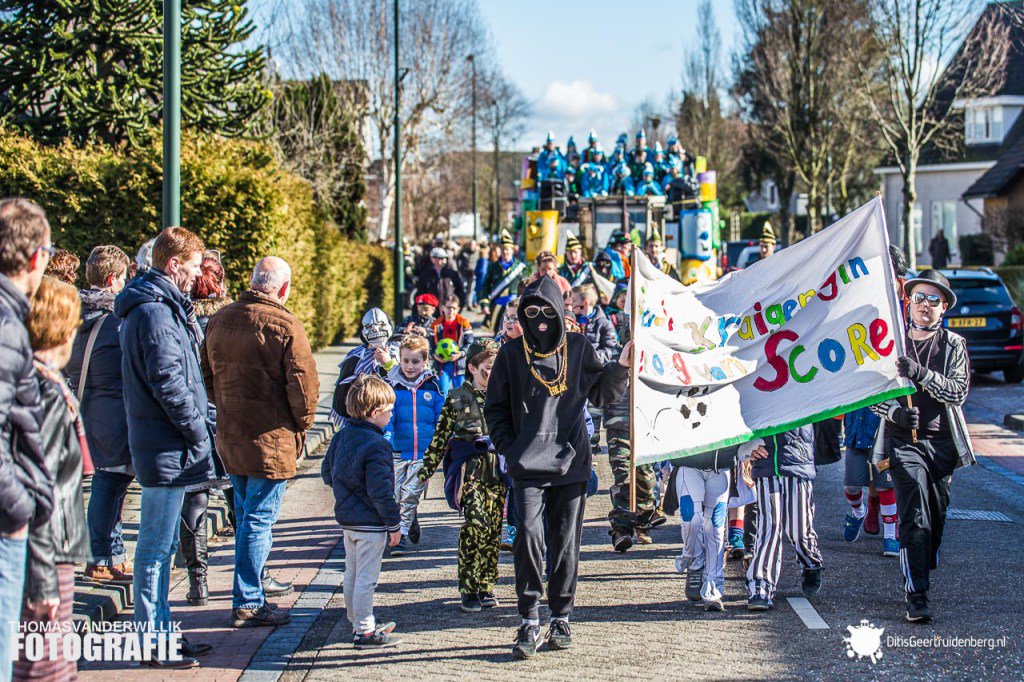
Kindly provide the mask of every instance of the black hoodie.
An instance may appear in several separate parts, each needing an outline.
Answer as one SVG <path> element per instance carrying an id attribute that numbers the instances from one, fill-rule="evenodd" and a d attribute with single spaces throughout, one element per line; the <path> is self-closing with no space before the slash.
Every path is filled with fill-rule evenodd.
<path id="1" fill-rule="evenodd" d="M 509 475 L 517 486 L 552 486 L 588 482 L 591 470 L 591 449 L 584 421 L 584 407 L 587 400 L 600 407 L 618 399 L 626 389 L 629 370 L 615 360 L 604 366 L 584 335 L 576 333 L 565 333 L 562 294 L 552 278 L 544 277 L 526 287 L 518 309 L 524 317 L 524 335 L 505 344 L 497 356 L 490 375 L 485 406 L 485 416 L 495 448 L 507 459 Z M 567 346 L 566 392 L 553 397 L 532 374 L 526 360 L 524 343 L 530 342 L 532 350 L 537 342 L 526 323 L 524 310 L 531 305 L 549 305 L 558 313 L 555 319 L 544 319 L 556 327 Z M 555 378 L 562 354 L 559 350 L 553 357 L 540 361 L 544 364 L 538 370 L 547 381 Z"/>

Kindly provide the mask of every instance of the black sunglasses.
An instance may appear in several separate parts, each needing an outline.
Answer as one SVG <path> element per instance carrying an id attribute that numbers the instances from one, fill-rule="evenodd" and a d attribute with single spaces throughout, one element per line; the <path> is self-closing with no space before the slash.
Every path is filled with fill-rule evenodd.
<path id="1" fill-rule="evenodd" d="M 926 294 L 919 292 L 914 292 L 911 297 L 912 302 L 916 304 L 921 304 L 927 301 L 929 307 L 938 307 L 944 300 L 941 296 L 930 294 Z"/>

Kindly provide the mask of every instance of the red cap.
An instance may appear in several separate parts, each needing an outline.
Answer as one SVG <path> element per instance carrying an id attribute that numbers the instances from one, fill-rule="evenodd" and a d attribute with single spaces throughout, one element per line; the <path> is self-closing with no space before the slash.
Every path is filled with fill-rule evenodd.
<path id="1" fill-rule="evenodd" d="M 427 293 L 419 295 L 415 299 L 415 304 L 417 305 L 424 304 L 432 306 L 436 308 L 440 305 L 439 304 L 438 300 L 434 295 Z"/>

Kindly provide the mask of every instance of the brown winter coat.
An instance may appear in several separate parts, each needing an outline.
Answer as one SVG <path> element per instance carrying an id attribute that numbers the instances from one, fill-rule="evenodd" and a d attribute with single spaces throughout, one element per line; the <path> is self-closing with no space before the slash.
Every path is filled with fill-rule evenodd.
<path id="1" fill-rule="evenodd" d="M 303 447 L 306 430 L 312 426 L 318 401 L 319 383 L 317 369 L 305 331 L 299 320 L 284 307 L 258 292 L 249 291 L 219 311 L 209 321 L 201 353 L 203 375 L 209 398 L 217 409 L 217 449 L 229 474 L 280 480 L 295 476 L 297 458 Z"/>

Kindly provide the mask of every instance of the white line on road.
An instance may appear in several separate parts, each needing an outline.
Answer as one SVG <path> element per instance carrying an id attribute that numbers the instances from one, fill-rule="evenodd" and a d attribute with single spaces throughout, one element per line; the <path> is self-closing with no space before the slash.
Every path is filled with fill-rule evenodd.
<path id="1" fill-rule="evenodd" d="M 787 600 L 808 629 L 830 629 L 827 623 L 821 617 L 807 599 L 802 597 L 786 597 Z"/>

